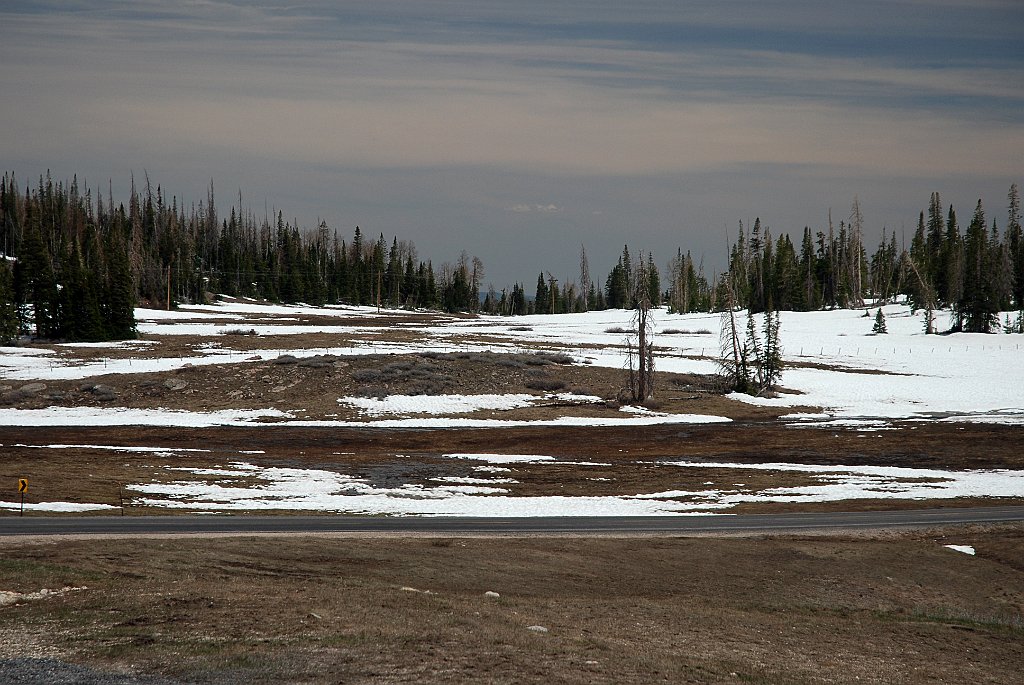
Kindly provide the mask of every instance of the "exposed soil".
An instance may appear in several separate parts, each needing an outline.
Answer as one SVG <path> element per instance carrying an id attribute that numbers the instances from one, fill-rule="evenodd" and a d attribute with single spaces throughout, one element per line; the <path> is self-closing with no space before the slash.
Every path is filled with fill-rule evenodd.
<path id="1" fill-rule="evenodd" d="M 112 671 L 166 676 L 192 683 L 410 683 L 414 682 L 545 683 L 851 683 L 1018 683 L 1024 659 L 1024 526 L 849 538 L 681 539 L 422 539 L 252 538 L 113 540 L 7 545 L 0 552 L 0 589 L 29 593 L 45 588 L 87 588 L 0 608 L 0 658 L 45 656 Z M 974 558 L 942 547 L 954 543 L 975 545 Z"/>
<path id="2" fill-rule="evenodd" d="M 676 460 L 748 463 L 779 462 L 839 465 L 870 465 L 949 469 L 1024 468 L 1024 427 L 922 422 L 898 424 L 896 430 L 862 432 L 855 430 L 787 427 L 774 421 L 737 423 L 617 428 L 503 428 L 483 430 L 394 430 L 273 426 L 191 429 L 143 427 L 3 428 L 0 482 L 16 483 L 19 477 L 32 477 L 28 501 L 92 502 L 118 505 L 122 500 L 119 485 L 188 478 L 179 468 L 203 468 L 241 461 L 262 465 L 333 470 L 363 478 L 380 487 L 409 483 L 431 484 L 431 478 L 477 476 L 470 461 L 443 457 L 453 453 L 537 454 L 556 457 L 562 464 L 515 464 L 515 484 L 507 485 L 512 495 L 625 495 L 672 490 L 702 490 L 709 481 L 730 488 L 740 484 L 751 490 L 810 483 L 806 474 L 740 469 L 677 468 L 665 464 Z M 749 504 L 728 510 L 733 513 L 793 510 L 842 510 L 1015 503 L 1010 500 L 857 500 L 823 504 Z M 118 446 L 202 451 L 165 453 L 117 451 Z M 125 492 L 132 513 L 158 513 L 163 510 L 132 506 L 133 493 Z M 2 496 L 12 502 L 18 496 L 13 490 Z M 63 449 L 41 448 L 53 444 L 71 446 Z"/>
<path id="3" fill-rule="evenodd" d="M 566 355 L 538 352 L 496 354 L 467 352 L 345 356 L 333 354 L 326 347 L 324 354 L 300 359 L 285 353 L 272 361 L 245 360 L 244 353 L 236 352 L 234 363 L 180 368 L 167 373 L 103 374 L 84 379 L 0 384 L 0 404 L 26 409 L 51 407 L 115 407 L 204 411 L 235 409 L 278 409 L 308 420 L 357 420 L 363 417 L 355 410 L 338 402 L 338 398 L 356 396 L 470 394 L 533 394 L 540 398 L 552 392 L 580 396 L 580 400 L 564 399 L 557 405 L 548 400 L 544 412 L 501 413 L 500 419 L 523 420 L 566 415 L 565 406 L 586 401 L 586 416 L 622 417 L 617 404 L 624 391 L 625 374 L 621 370 L 570 364 Z M 657 376 L 659 392 L 652 407 L 667 412 L 722 415 L 741 420 L 774 418 L 795 409 L 777 410 L 726 400 L 718 392 L 714 377 L 664 373 Z M 582 396 L 596 396 L 608 401 L 608 406 L 584 400 Z M 198 337 L 189 343 L 190 348 L 201 344 Z M 160 345 L 164 357 L 170 349 Z"/>

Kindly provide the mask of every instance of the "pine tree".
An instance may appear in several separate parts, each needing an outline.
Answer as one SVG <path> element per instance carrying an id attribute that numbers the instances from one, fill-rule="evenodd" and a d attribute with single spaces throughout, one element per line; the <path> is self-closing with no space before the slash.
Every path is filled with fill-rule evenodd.
<path id="1" fill-rule="evenodd" d="M 757 331 L 754 319 L 754 314 L 748 311 L 746 323 L 746 334 L 744 342 L 745 357 L 748 371 L 747 376 L 756 393 L 764 387 L 764 364 L 762 343 Z"/>
<path id="2" fill-rule="evenodd" d="M 32 203 L 27 204 L 27 225 L 23 242 L 23 254 L 18 266 L 23 269 L 27 299 L 32 306 L 35 335 L 40 338 L 55 338 L 61 329 L 60 320 L 59 293 L 50 258 L 41 236 L 37 214 L 32 211 Z"/>
<path id="3" fill-rule="evenodd" d="M 764 334 L 765 338 L 764 361 L 764 389 L 770 389 L 781 381 L 784 365 L 780 340 L 780 334 L 781 324 L 779 311 L 772 306 L 772 302 L 770 300 L 764 316 Z"/>
<path id="4" fill-rule="evenodd" d="M 1006 230 L 1006 240 L 1009 246 L 1010 258 L 1012 265 L 1012 296 L 1014 305 L 1018 311 L 1024 312 L 1024 229 L 1022 229 L 1021 204 L 1018 187 L 1015 182 L 1010 188 L 1008 195 L 1008 220 Z"/>
<path id="5" fill-rule="evenodd" d="M 8 345 L 17 339 L 19 331 L 19 323 L 14 291 L 13 269 L 11 267 L 11 263 L 6 256 L 0 256 L 0 345 Z"/>
<path id="6" fill-rule="evenodd" d="M 544 278 L 543 271 L 538 276 L 534 301 L 534 311 L 538 314 L 549 314 L 550 300 L 550 295 L 547 283 Z"/>
<path id="7" fill-rule="evenodd" d="M 956 318 L 962 325 L 963 331 L 989 333 L 998 323 L 998 303 L 992 278 L 991 263 L 984 211 L 981 200 L 979 200 L 964 240 L 964 265 L 962 294 L 955 304 Z"/>
<path id="8" fill-rule="evenodd" d="M 117 236 L 112 236 L 108 244 L 106 259 L 108 266 L 107 289 L 103 314 L 106 325 L 106 338 L 111 339 L 132 339 L 136 337 L 136 323 L 134 315 L 135 295 L 128 257 L 127 244 Z"/>
<path id="9" fill-rule="evenodd" d="M 646 285 L 647 289 L 647 296 L 651 307 L 660 307 L 662 299 L 660 281 L 660 275 L 658 269 L 653 260 L 653 254 L 649 253 L 646 268 L 647 281 Z"/>
<path id="10" fill-rule="evenodd" d="M 877 335 L 882 334 L 888 334 L 885 318 L 882 309 L 879 308 L 874 319 L 874 324 L 872 329 L 872 333 Z"/>

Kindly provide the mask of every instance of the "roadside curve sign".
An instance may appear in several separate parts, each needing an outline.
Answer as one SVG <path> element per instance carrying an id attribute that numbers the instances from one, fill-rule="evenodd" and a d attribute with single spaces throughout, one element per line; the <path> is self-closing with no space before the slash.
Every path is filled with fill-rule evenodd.
<path id="1" fill-rule="evenodd" d="M 23 493 L 27 492 L 28 488 L 28 479 L 24 478 L 20 478 L 18 482 L 18 489 L 19 493 Z"/>

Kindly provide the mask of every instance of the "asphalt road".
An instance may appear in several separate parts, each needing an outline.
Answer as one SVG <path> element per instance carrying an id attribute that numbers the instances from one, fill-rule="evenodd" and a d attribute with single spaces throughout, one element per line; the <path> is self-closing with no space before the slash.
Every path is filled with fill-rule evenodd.
<path id="1" fill-rule="evenodd" d="M 634 517 L 534 517 L 512 518 L 426 517 L 414 518 L 337 516 L 324 515 L 312 516 L 187 515 L 150 517 L 116 516 L 60 517 L 0 517 L 0 537 L 24 535 L 115 535 L 194 534 L 293 534 L 314 533 L 459 535 L 666 534 L 794 533 L 812 531 L 846 531 L 897 528 L 922 528 L 970 524 L 1024 521 L 1024 506 L 855 512 L 736 515 Z"/>

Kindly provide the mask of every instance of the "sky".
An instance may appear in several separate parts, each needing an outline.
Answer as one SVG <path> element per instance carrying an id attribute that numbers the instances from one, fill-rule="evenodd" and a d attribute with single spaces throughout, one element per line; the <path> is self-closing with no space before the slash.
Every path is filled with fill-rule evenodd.
<path id="1" fill-rule="evenodd" d="M 1008 188 L 1024 180 L 1024 6 L 1020 0 L 745 0 L 585 1 L 392 0 L 278 3 L 166 0 L 68 2 L 5 0 L 0 6 L 0 164 L 25 186 L 49 171 L 57 181 L 74 177 L 126 201 L 132 174 L 191 204 L 204 199 L 212 179 L 220 207 L 239 202 L 258 213 L 278 209 L 309 228 L 322 220 L 347 238 L 358 224 L 365 233 L 415 241 L 421 258 L 453 262 L 462 250 L 483 260 L 487 281 L 499 288 L 521 280 L 530 292 L 541 270 L 561 279 L 578 279 L 580 246 L 585 246 L 592 276 L 603 279 L 626 244 L 665 265 L 679 248 L 703 259 L 709 273 L 723 268 L 728 238 L 757 217 L 777 235 L 847 219 L 856 196 L 872 243 L 884 230 L 910 235 L 933 190 L 968 218 L 980 197 L 991 217 L 1005 224 Z"/>

